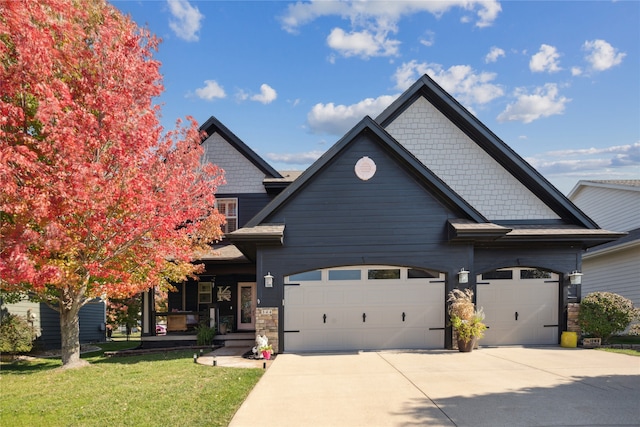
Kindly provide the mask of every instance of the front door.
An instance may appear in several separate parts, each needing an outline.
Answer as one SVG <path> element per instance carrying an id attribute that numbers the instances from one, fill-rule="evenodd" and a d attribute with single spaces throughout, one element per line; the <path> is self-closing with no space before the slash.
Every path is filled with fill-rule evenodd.
<path id="1" fill-rule="evenodd" d="M 256 289 L 256 282 L 240 282 L 238 285 L 238 304 L 239 310 L 237 324 L 237 330 L 255 330 L 255 315 L 257 302 Z"/>

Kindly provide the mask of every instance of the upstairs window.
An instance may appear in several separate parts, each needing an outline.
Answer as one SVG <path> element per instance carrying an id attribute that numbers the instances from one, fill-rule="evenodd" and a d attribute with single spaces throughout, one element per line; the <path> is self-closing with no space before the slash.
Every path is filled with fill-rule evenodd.
<path id="1" fill-rule="evenodd" d="M 223 224 L 221 227 L 224 234 L 230 233 L 238 229 L 238 202 L 237 198 L 225 198 L 216 200 L 217 208 L 220 213 L 226 217 L 226 224 Z"/>

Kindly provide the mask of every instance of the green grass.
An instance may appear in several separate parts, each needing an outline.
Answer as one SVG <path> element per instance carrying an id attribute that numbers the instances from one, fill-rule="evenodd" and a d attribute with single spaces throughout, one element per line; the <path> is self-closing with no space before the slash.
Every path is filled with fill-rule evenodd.
<path id="1" fill-rule="evenodd" d="M 634 335 L 622 335 L 618 336 L 609 337 L 608 344 L 640 344 L 640 336 Z M 631 349 L 622 349 L 608 348 L 604 347 L 599 349 L 599 350 L 617 353 L 640 357 L 640 351 Z"/>
<path id="2" fill-rule="evenodd" d="M 640 357 L 640 351 L 631 349 L 625 349 L 605 348 L 599 348 L 598 350 L 610 352 L 623 354 Z"/>
<path id="3" fill-rule="evenodd" d="M 263 370 L 213 367 L 193 363 L 193 351 L 182 351 L 126 357 L 105 358 L 102 352 L 133 347 L 138 343 L 133 341 L 101 343 L 102 351 L 84 354 L 83 358 L 91 363 L 90 367 L 67 370 L 56 369 L 62 365 L 59 359 L 38 359 L 0 364 L 0 425 L 13 427 L 41 425 L 52 426 L 153 426 L 192 425 L 227 426 L 237 409 L 263 374 Z"/>

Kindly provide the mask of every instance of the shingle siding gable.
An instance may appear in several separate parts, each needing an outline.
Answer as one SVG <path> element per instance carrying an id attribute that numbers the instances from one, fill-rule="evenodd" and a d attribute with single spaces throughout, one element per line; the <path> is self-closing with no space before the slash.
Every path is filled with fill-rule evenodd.
<path id="1" fill-rule="evenodd" d="M 224 169 L 226 184 L 219 187 L 218 192 L 227 194 L 258 193 L 266 193 L 263 183 L 265 177 L 265 173 L 259 169 L 241 153 L 230 144 L 218 133 L 214 133 L 207 138 L 203 143 L 205 150 L 205 160 L 210 162 Z"/>
<path id="2" fill-rule="evenodd" d="M 418 97 L 413 104 L 387 125 L 386 129 L 393 137 L 485 217 L 492 221 L 509 220 L 554 220 L 559 219 L 558 215 L 463 132 L 423 97 Z"/>

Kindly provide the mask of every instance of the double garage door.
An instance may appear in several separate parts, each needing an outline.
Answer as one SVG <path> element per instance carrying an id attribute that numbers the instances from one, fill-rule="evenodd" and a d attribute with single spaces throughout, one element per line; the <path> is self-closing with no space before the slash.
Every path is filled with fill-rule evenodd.
<path id="1" fill-rule="evenodd" d="M 313 271 L 285 278 L 284 313 L 284 350 L 290 352 L 319 351 L 339 351 L 379 349 L 425 349 L 444 348 L 445 318 L 445 276 L 441 273 L 404 268 L 363 266 Z M 486 316 L 485 322 L 489 327 L 480 343 L 485 346 L 498 345 L 557 345 L 559 331 L 558 308 L 559 290 L 558 275 L 534 269 L 517 267 L 477 276 L 477 305 L 483 308 Z"/>
<path id="2" fill-rule="evenodd" d="M 444 275 L 428 271 L 394 267 L 372 267 L 368 266 L 321 270 L 290 277 L 286 279 L 284 307 L 285 351 L 293 352 L 306 351 L 338 351 L 380 349 L 413 349 L 442 348 L 444 344 L 445 299 L 444 294 Z"/>

